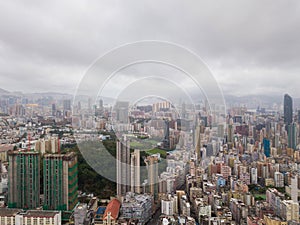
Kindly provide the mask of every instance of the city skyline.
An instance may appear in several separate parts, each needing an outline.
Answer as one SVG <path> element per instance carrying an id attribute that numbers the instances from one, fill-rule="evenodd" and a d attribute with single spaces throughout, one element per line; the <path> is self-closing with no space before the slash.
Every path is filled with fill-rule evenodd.
<path id="1" fill-rule="evenodd" d="M 228 107 L 228 114 L 210 114 L 206 104 L 199 105 L 194 109 L 185 103 L 178 107 L 184 118 L 178 120 L 176 111 L 170 102 L 159 102 L 146 106 L 134 107 L 132 111 L 128 102 L 118 102 L 115 107 L 107 106 L 101 100 L 93 108 L 90 100 L 87 106 L 78 105 L 72 115 L 71 110 L 71 101 L 66 99 L 58 100 L 56 105 L 51 97 L 39 98 L 36 103 L 25 104 L 33 100 L 27 98 L 2 96 L 1 105 L 1 147 L 0 178 L 1 201 L 0 218 L 1 224 L 14 224 L 23 219 L 29 224 L 71 224 L 87 224 L 114 225 L 135 220 L 137 225 L 147 224 L 164 224 L 168 221 L 186 219 L 188 224 L 210 224 L 210 222 L 223 220 L 225 224 L 252 224 L 256 221 L 267 224 L 271 221 L 278 221 L 295 224 L 299 224 L 300 169 L 300 138 L 299 134 L 300 122 L 300 110 L 297 115 L 292 112 L 293 97 L 283 95 L 285 113 L 280 112 L 279 108 L 271 110 L 260 108 L 253 110 L 243 106 Z M 8 199 L 3 198 L 7 192 Z M 30 105 L 37 106 L 30 109 Z"/>
<path id="2" fill-rule="evenodd" d="M 284 111 L 284 95 L 289 95 L 289 92 L 285 92 L 278 95 L 271 96 L 265 95 L 246 95 L 244 96 L 224 95 L 226 107 L 231 107 L 235 105 L 245 106 L 250 109 L 263 108 L 270 109 L 279 107 L 280 111 Z M 62 105 L 65 100 L 70 100 L 71 107 L 73 103 L 76 108 L 79 102 L 82 104 L 88 104 L 88 99 L 91 97 L 86 95 L 78 96 L 79 99 L 74 102 L 74 95 L 62 92 L 39 92 L 23 93 L 19 91 L 10 92 L 0 87 L 0 97 L 6 97 L 4 98 L 12 97 L 16 97 L 21 99 L 26 99 L 26 102 L 33 103 L 39 99 L 51 97 L 52 99 L 52 103 L 57 103 L 62 102 Z M 134 105 L 150 105 L 154 102 L 158 101 L 164 101 L 164 99 L 156 96 L 145 96 L 145 98 L 140 101 L 133 104 Z M 98 100 L 102 100 L 102 104 L 109 105 L 114 105 L 118 99 L 113 98 L 104 96 L 100 96 L 93 104 L 98 105 Z M 293 99 L 293 111 L 295 112 L 300 109 L 300 97 L 295 96 L 291 96 Z M 198 101 L 194 102 L 194 104 L 200 104 L 204 102 L 206 98 L 202 98 Z M 188 103 L 186 102 L 182 100 L 182 102 Z M 127 101 L 131 100 L 124 100 Z"/>

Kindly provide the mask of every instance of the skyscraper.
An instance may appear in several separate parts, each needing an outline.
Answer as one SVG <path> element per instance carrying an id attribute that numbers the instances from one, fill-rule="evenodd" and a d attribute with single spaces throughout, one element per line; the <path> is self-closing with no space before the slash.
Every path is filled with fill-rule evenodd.
<path id="1" fill-rule="evenodd" d="M 88 110 L 91 110 L 92 108 L 92 99 L 90 98 L 88 98 Z"/>
<path id="2" fill-rule="evenodd" d="M 68 100 L 64 100 L 63 103 L 63 110 L 66 111 L 70 111 L 71 109 L 71 100 L 67 99 Z"/>
<path id="3" fill-rule="evenodd" d="M 101 98 L 99 101 L 99 109 L 102 111 L 104 107 L 103 106 L 103 100 Z"/>
<path id="4" fill-rule="evenodd" d="M 283 174 L 279 172 L 276 172 L 274 173 L 275 187 L 284 187 L 284 176 Z"/>
<path id="5" fill-rule="evenodd" d="M 197 160 L 199 164 L 201 160 L 201 152 L 200 154 L 201 146 L 201 125 L 197 125 L 196 129 L 195 130 L 195 143 L 196 141 L 195 148 L 195 152 L 197 156 Z"/>
<path id="6" fill-rule="evenodd" d="M 78 202 L 77 195 L 78 197 L 78 166 L 76 153 L 72 152 L 63 156 L 63 181 L 64 185 L 63 186 L 64 190 L 63 192 L 64 196 L 63 197 L 66 205 L 66 209 L 69 210 L 75 209 L 74 208 Z"/>
<path id="7" fill-rule="evenodd" d="M 234 129 L 232 124 L 229 124 L 227 130 L 228 128 L 227 141 L 228 143 L 232 143 L 233 141 Z"/>
<path id="8" fill-rule="evenodd" d="M 292 177 L 291 180 L 291 186 L 290 184 L 291 190 L 291 200 L 295 201 L 293 202 L 298 202 L 298 176 L 296 175 Z"/>
<path id="9" fill-rule="evenodd" d="M 218 124 L 218 137 L 223 138 L 224 138 L 224 132 L 225 128 L 224 130 L 224 124 L 220 123 L 222 124 Z"/>
<path id="10" fill-rule="evenodd" d="M 128 139 L 127 141 L 125 136 L 124 141 L 117 140 L 117 155 L 116 153 L 117 159 L 117 196 L 121 197 L 126 195 L 126 193 L 130 191 L 130 183 L 131 185 L 130 178 L 130 145 Z"/>
<path id="11" fill-rule="evenodd" d="M 28 152 L 14 151 L 9 153 L 8 181 L 8 207 L 11 208 L 34 209 L 40 206 L 40 169 L 40 157 L 38 152 L 34 152 L 30 151 Z"/>
<path id="12" fill-rule="evenodd" d="M 164 138 L 162 142 L 163 142 L 163 148 L 166 149 L 170 149 L 170 121 L 166 120 L 164 120 L 165 124 L 164 134 Z"/>
<path id="13" fill-rule="evenodd" d="M 135 149 L 133 153 L 131 153 L 131 192 L 140 194 L 141 183 L 140 182 L 140 151 Z"/>
<path id="14" fill-rule="evenodd" d="M 43 180 L 44 184 L 44 209 L 49 210 L 73 210 L 78 201 L 77 198 L 77 192 L 78 188 L 77 186 L 78 182 L 77 161 L 77 157 L 73 151 L 64 155 L 58 154 L 49 154 L 44 156 L 43 172 L 44 176 Z"/>
<path id="15" fill-rule="evenodd" d="M 52 105 L 52 116 L 56 116 L 57 108 L 56 110 L 56 105 L 54 102 Z"/>
<path id="16" fill-rule="evenodd" d="M 270 149 L 271 151 L 270 146 L 270 140 L 265 138 L 264 137 L 263 142 L 264 153 L 266 157 L 270 157 Z"/>
<path id="17" fill-rule="evenodd" d="M 251 168 L 251 183 L 253 184 L 257 184 L 257 168 Z"/>
<path id="18" fill-rule="evenodd" d="M 284 123 L 287 125 L 291 124 L 293 120 L 293 102 L 292 97 L 287 94 L 285 94 L 284 97 Z"/>
<path id="19" fill-rule="evenodd" d="M 297 146 L 297 124 L 295 123 L 291 123 L 293 124 L 288 125 L 288 147 L 293 149 L 295 150 Z"/>
<path id="20" fill-rule="evenodd" d="M 145 161 L 145 162 L 147 166 L 148 172 L 148 178 L 149 192 L 153 195 L 155 200 L 159 199 L 158 198 L 158 159 L 157 155 L 151 155 L 150 157 L 149 155 Z"/>
<path id="21" fill-rule="evenodd" d="M 117 101 L 115 106 L 116 116 L 116 120 L 121 123 L 128 123 L 129 106 L 129 102 Z"/>

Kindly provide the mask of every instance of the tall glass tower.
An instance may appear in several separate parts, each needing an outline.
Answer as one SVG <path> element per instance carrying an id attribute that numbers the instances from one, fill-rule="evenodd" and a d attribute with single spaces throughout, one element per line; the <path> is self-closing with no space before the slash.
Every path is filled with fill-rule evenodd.
<path id="1" fill-rule="evenodd" d="M 285 94 L 284 97 L 284 122 L 287 126 L 286 127 L 292 123 L 293 121 L 293 102 L 292 97 L 287 94 Z"/>

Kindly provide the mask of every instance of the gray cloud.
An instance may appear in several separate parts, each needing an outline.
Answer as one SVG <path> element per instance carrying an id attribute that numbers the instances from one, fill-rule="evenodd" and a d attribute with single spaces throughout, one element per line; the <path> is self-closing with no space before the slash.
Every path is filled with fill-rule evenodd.
<path id="1" fill-rule="evenodd" d="M 162 2 L 152 1 L 82 1 L 78 0 L 41 2 L 43 1 L 0 1 L 0 71 L 1 87 L 12 91 L 19 90 L 27 92 L 36 91 L 59 91 L 73 93 L 89 65 L 98 57 L 116 46 L 126 43 L 140 40 L 151 39 L 174 42 L 184 46 L 195 52 L 208 64 L 225 93 L 238 95 L 253 94 L 280 94 L 287 91 L 293 95 L 300 96 L 299 84 L 300 64 L 300 2 L 296 0 L 282 0 L 222 1 L 213 4 L 206 1 L 181 1 L 167 0 Z"/>

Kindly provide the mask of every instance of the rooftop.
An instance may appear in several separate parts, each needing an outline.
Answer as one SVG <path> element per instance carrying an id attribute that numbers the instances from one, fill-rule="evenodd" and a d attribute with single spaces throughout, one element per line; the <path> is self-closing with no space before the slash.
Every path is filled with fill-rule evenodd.
<path id="1" fill-rule="evenodd" d="M 23 150 L 19 149 L 21 150 L 10 151 L 9 154 L 10 155 L 20 155 L 18 154 L 27 155 L 39 155 L 39 152 L 35 151 L 31 151 Z"/>
<path id="2" fill-rule="evenodd" d="M 15 145 L 9 144 L 1 144 L 0 147 L 0 152 L 6 152 L 10 150 L 13 150 L 14 146 Z"/>
<path id="3" fill-rule="evenodd" d="M 59 211 L 51 211 L 35 210 L 30 210 L 25 213 L 27 214 L 24 214 L 24 217 L 53 217 L 60 213 Z"/>
<path id="4" fill-rule="evenodd" d="M 0 216 L 3 216 L 1 217 L 5 216 L 9 217 L 14 216 L 20 212 L 22 212 L 22 210 L 20 209 L 15 209 L 1 208 L 0 211 Z"/>
<path id="5" fill-rule="evenodd" d="M 110 214 L 111 212 L 111 216 L 113 219 L 117 219 L 118 217 L 121 204 L 117 199 L 113 199 L 108 205 L 105 211 L 103 218 L 106 219 L 106 218 L 109 212 Z"/>

